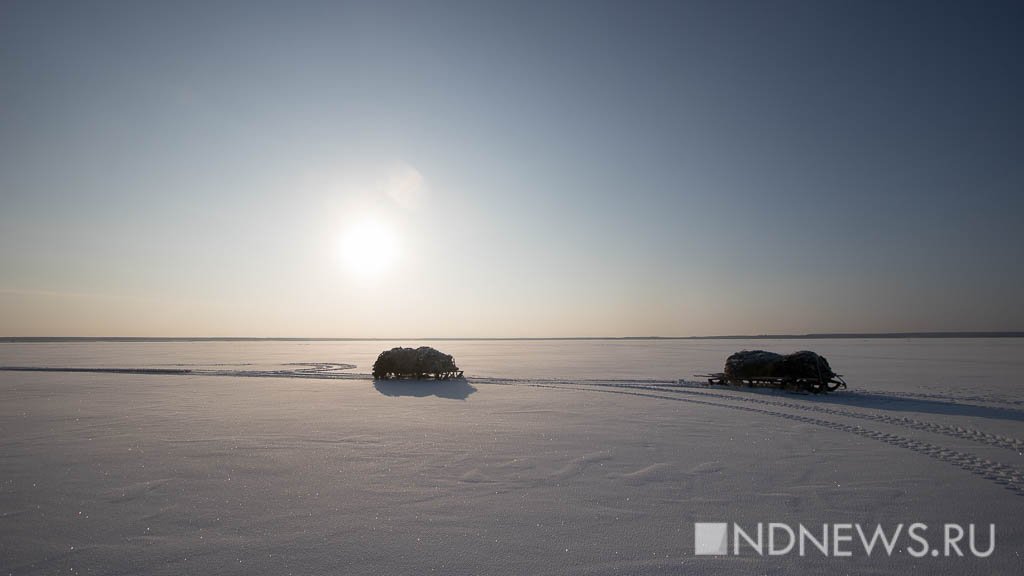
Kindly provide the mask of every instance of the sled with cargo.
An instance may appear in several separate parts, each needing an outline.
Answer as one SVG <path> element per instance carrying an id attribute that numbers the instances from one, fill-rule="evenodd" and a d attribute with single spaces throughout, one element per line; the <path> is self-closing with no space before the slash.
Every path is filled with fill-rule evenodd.
<path id="1" fill-rule="evenodd" d="M 759 350 L 739 352 L 727 357 L 724 372 L 696 375 L 707 380 L 708 385 L 718 385 L 773 388 L 812 393 L 830 392 L 848 387 L 842 376 L 834 372 L 825 358 L 811 351 L 802 351 L 785 355 Z"/>

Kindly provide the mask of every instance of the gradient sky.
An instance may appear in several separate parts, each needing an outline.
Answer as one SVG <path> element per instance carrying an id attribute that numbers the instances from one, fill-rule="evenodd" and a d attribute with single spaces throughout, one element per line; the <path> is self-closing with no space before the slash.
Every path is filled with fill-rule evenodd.
<path id="1" fill-rule="evenodd" d="M 943 330 L 1024 329 L 1024 240 L 1024 15 L 1021 3 L 787 2 L 296 2 L 6 2 L 0 3 L 0 335 L 423 337 L 658 335 Z M 349 230 L 370 221 L 394 233 L 395 260 L 372 274 L 360 273 L 340 254 Z"/>

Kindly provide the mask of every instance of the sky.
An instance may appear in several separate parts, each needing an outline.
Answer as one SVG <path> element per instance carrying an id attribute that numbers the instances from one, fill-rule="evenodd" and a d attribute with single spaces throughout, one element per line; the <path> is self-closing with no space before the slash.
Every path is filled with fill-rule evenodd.
<path id="1" fill-rule="evenodd" d="M 563 337 L 1024 329 L 1024 240 L 1024 8 L 1017 2 L 355 2 L 4 2 L 0 3 L 0 336 Z"/>

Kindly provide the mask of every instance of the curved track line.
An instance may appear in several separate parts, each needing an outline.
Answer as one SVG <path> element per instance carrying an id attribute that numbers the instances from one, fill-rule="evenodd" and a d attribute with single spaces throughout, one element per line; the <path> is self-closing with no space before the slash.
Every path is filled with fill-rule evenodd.
<path id="1" fill-rule="evenodd" d="M 636 384 L 663 386 L 667 387 L 676 385 L 681 380 L 655 379 L 554 379 L 534 378 L 524 379 L 520 378 L 478 377 L 466 376 L 476 382 L 485 383 L 529 383 L 562 384 L 585 384 L 617 386 Z M 979 396 L 971 396 L 949 395 L 934 393 L 919 393 L 882 390 L 863 391 L 851 390 L 840 393 L 852 397 L 877 396 L 884 397 L 932 400 L 952 402 L 976 402 L 986 404 L 1024 406 L 1024 400 L 1001 399 Z M 1024 415 L 1023 409 L 1004 406 L 997 406 L 1004 410 Z M 703 382 L 685 381 L 693 385 L 706 386 Z M 758 388 L 762 391 L 771 390 L 768 388 Z M 981 406 L 989 409 L 993 406 Z"/>
<path id="2" fill-rule="evenodd" d="M 1024 453 L 1024 440 L 989 433 L 974 429 L 940 424 L 909 418 L 857 412 L 853 411 L 736 395 L 724 394 L 696 389 L 681 389 L 666 381 L 653 380 L 649 381 L 638 381 L 636 385 L 626 381 L 604 380 L 581 381 L 559 380 L 528 381 L 506 380 L 494 378 L 484 379 L 473 378 L 473 382 L 501 384 L 505 383 L 526 384 L 534 383 L 579 385 L 639 389 L 678 394 L 687 394 L 724 399 L 734 401 L 789 408 L 878 422 L 911 429 L 940 434 L 955 438 L 981 443 L 986 445 L 1015 451 L 1019 454 Z"/>
<path id="3" fill-rule="evenodd" d="M 659 386 L 671 383 L 663 380 L 618 381 L 614 380 L 577 380 L 525 381 L 491 378 L 471 378 L 470 381 L 503 385 L 515 385 L 566 390 L 582 390 L 670 400 L 762 414 L 846 432 L 910 450 L 953 465 L 1000 485 L 1020 496 L 1024 496 L 1024 474 L 1014 468 L 969 454 L 922 441 L 838 422 L 761 408 L 664 395 L 664 393 L 685 394 L 824 413 L 835 416 L 856 418 L 913 428 L 1017 450 L 1023 443 L 1018 440 L 966 429 L 880 415 L 871 415 L 814 406 L 805 406 L 787 402 L 766 400 Z M 137 368 L 64 368 L 42 367 L 0 367 L 0 370 L 42 372 L 47 371 L 140 374 L 319 378 L 334 379 L 365 379 L 368 375 L 337 372 L 354 366 L 343 364 L 307 363 L 308 368 L 278 371 L 235 371 Z M 634 390 L 644 390 L 661 393 L 638 392 Z"/>
<path id="4" fill-rule="evenodd" d="M 950 464 L 1002 486 L 1019 496 L 1024 496 L 1024 474 L 1015 468 L 970 454 L 946 448 L 923 441 L 865 428 L 861 426 L 844 424 L 828 420 L 753 407 L 733 405 L 690 398 L 682 398 L 621 389 L 617 390 L 594 388 L 585 388 L 540 384 L 520 384 L 541 388 L 586 390 L 605 393 L 629 395 L 690 403 L 763 414 L 849 433 L 913 451 L 942 462 Z"/>
<path id="5" fill-rule="evenodd" d="M 1024 453 L 1024 440 L 957 426 L 944 425 L 910 418 L 873 414 L 759 398 L 717 393 L 709 391 L 673 387 L 674 381 L 655 379 L 622 380 L 512 379 L 485 377 L 474 377 L 466 380 L 477 383 L 533 385 L 538 384 L 559 384 L 641 389 L 678 394 L 687 394 L 794 409 L 878 422 L 910 429 L 933 433 Z M 342 372 L 355 368 L 353 364 L 335 363 L 291 363 L 286 365 L 301 367 L 289 370 L 230 370 L 147 368 L 85 368 L 63 367 L 20 367 L 10 366 L 0 367 L 0 371 L 55 372 L 74 372 L 155 375 L 190 375 L 256 377 L 279 377 L 325 379 L 360 379 L 371 378 L 369 374 Z M 888 393 L 885 395 L 955 400 L 967 400 L 971 399 L 934 394 Z"/>
<path id="6" fill-rule="evenodd" d="M 871 392 L 887 396 L 912 398 L 916 399 L 957 401 L 966 402 L 978 402 L 990 404 L 1008 404 L 1018 406 L 1024 406 L 1024 400 L 1011 399 L 1007 398 L 994 398 L 981 396 L 957 395 L 950 395 L 934 393 L 923 393 L 905 392 L 885 390 L 875 390 Z"/>
<path id="7" fill-rule="evenodd" d="M 679 394 L 687 394 L 781 407 L 878 422 L 977 442 L 991 446 L 1008 449 L 1020 453 L 1024 452 L 1024 441 L 1015 438 L 1002 436 L 964 427 L 944 425 L 905 417 L 897 417 L 878 414 L 873 414 L 795 403 L 737 396 L 697 390 L 683 390 L 676 388 L 666 388 L 647 386 L 636 386 L 636 388 Z"/>

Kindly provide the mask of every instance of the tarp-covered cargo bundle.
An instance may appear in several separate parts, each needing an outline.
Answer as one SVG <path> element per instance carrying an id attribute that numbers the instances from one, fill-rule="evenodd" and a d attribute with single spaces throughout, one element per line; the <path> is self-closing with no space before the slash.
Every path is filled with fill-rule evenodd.
<path id="1" fill-rule="evenodd" d="M 728 357 L 720 383 L 741 384 L 756 386 L 771 386 L 802 389 L 813 392 L 831 391 L 847 386 L 840 376 L 833 372 L 827 360 L 822 356 L 810 351 L 801 351 L 785 355 L 760 350 L 737 352 Z"/>
<path id="2" fill-rule="evenodd" d="M 413 378 L 422 379 L 426 377 L 445 379 L 454 377 L 461 378 L 463 373 L 455 363 L 452 356 L 441 352 L 431 347 L 424 346 L 415 349 L 398 347 L 382 352 L 378 357 L 373 367 L 373 378 L 378 379 L 401 378 Z"/>

